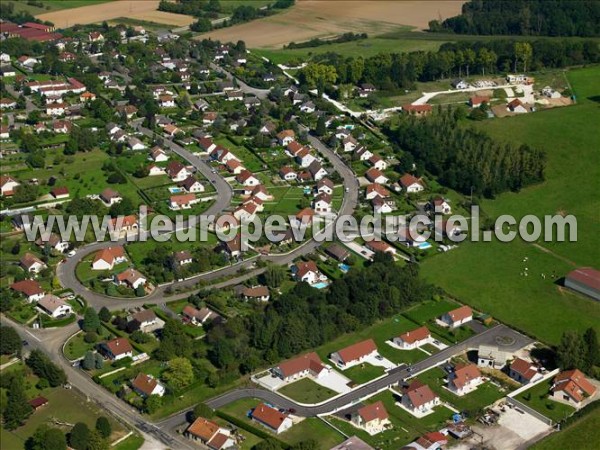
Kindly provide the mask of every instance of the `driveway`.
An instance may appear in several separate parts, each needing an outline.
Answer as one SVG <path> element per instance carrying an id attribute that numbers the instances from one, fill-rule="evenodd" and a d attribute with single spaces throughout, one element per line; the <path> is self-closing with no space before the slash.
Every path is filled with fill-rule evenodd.
<path id="1" fill-rule="evenodd" d="M 348 385 L 351 381 L 351 380 L 332 368 L 318 378 L 313 380 L 320 385 L 339 393 L 345 393 L 350 391 L 351 389 Z"/>
<path id="2" fill-rule="evenodd" d="M 366 362 L 374 366 L 382 367 L 387 370 L 390 370 L 396 367 L 396 366 L 397 365 L 378 354 L 376 355 L 371 355 L 364 359 L 363 362 Z"/>

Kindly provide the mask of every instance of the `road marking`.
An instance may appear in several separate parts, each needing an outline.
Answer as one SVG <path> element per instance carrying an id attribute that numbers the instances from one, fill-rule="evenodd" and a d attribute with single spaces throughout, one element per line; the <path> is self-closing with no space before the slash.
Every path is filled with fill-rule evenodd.
<path id="1" fill-rule="evenodd" d="M 41 339 L 40 339 L 28 330 L 27 329 L 23 329 L 23 331 L 24 331 L 32 337 L 39 342 L 41 342 Z"/>

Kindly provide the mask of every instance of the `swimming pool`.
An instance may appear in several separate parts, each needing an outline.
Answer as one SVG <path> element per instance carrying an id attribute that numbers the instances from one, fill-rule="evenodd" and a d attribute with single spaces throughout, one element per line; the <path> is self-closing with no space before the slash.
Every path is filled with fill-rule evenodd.
<path id="1" fill-rule="evenodd" d="M 346 265 L 348 264 L 340 263 L 338 266 L 343 273 L 347 273 L 350 269 L 350 266 Z"/>
<path id="2" fill-rule="evenodd" d="M 318 282 L 320 283 L 313 284 L 312 287 L 315 288 L 319 289 L 323 289 L 327 287 L 328 287 L 329 283 L 327 282 Z"/>
<path id="3" fill-rule="evenodd" d="M 184 190 L 182 188 L 178 187 L 170 187 L 169 190 L 171 193 L 175 194 L 184 192 Z"/>
<path id="4" fill-rule="evenodd" d="M 428 242 L 424 242 L 418 245 L 418 247 L 419 249 L 424 250 L 431 248 L 433 246 Z"/>

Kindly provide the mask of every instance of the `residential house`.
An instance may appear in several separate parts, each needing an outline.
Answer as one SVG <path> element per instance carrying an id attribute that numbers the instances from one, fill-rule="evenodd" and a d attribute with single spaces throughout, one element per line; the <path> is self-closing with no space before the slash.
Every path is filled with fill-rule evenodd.
<path id="1" fill-rule="evenodd" d="M 295 218 L 295 222 L 294 225 L 298 227 L 302 227 L 306 226 L 312 222 L 314 214 L 315 214 L 314 210 L 311 209 L 313 208 L 304 208 L 296 214 Z"/>
<path id="2" fill-rule="evenodd" d="M 242 242 L 241 237 L 239 234 L 226 241 L 220 241 L 219 248 L 224 252 L 231 258 L 237 258 L 242 255 Z M 239 222 L 233 217 L 236 222 L 236 227 Z"/>
<path id="3" fill-rule="evenodd" d="M 218 147 L 217 146 L 211 138 L 207 137 L 202 137 L 198 139 L 198 143 L 203 152 L 209 153 L 216 149 Z"/>
<path id="4" fill-rule="evenodd" d="M 318 214 L 327 214 L 332 212 L 332 198 L 329 194 L 323 193 L 319 193 L 313 201 L 313 207 L 314 211 Z"/>
<path id="5" fill-rule="evenodd" d="M 589 381 L 581 371 L 576 369 L 561 372 L 554 378 L 551 390 L 551 398 L 558 401 L 571 405 L 575 407 L 580 407 L 585 400 L 594 396 L 597 390 L 595 386 Z"/>
<path id="6" fill-rule="evenodd" d="M 138 110 L 134 105 L 126 104 L 128 105 L 121 105 L 116 107 L 115 109 L 117 114 L 121 115 L 122 116 L 124 115 L 128 120 L 131 119 L 137 114 Z"/>
<path id="7" fill-rule="evenodd" d="M 369 445 L 361 439 L 356 436 L 352 436 L 347 439 L 341 443 L 331 448 L 330 450 L 376 450 L 371 446 Z"/>
<path id="8" fill-rule="evenodd" d="M 432 200 L 431 205 L 432 208 L 436 214 L 450 214 L 452 213 L 450 203 L 449 205 L 448 201 L 441 197 L 436 197 Z"/>
<path id="9" fill-rule="evenodd" d="M 72 122 L 71 122 L 67 120 L 55 120 L 52 124 L 52 130 L 54 133 L 61 134 L 66 134 L 70 132 L 73 126 Z"/>
<path id="10" fill-rule="evenodd" d="M 261 286 L 247 287 L 242 288 L 242 295 L 245 300 L 255 300 L 264 302 L 265 301 L 269 301 L 270 297 L 269 290 L 267 286 Z"/>
<path id="11" fill-rule="evenodd" d="M 239 160 L 235 159 L 236 158 L 232 158 L 227 160 L 225 164 L 226 169 L 231 173 L 235 175 L 238 175 L 246 169 Z"/>
<path id="12" fill-rule="evenodd" d="M 51 294 L 46 294 L 38 301 L 37 305 L 37 309 L 43 313 L 48 315 L 53 318 L 58 318 L 72 314 L 73 310 L 72 306 L 68 304 L 61 299 Z"/>
<path id="13" fill-rule="evenodd" d="M 138 230 L 139 226 L 135 215 L 129 215 L 127 216 L 111 218 L 111 222 L 114 232 L 120 235 L 129 233 Z"/>
<path id="14" fill-rule="evenodd" d="M 484 104 L 488 104 L 489 106 L 490 101 L 490 97 L 486 96 L 471 96 L 469 100 L 469 105 L 473 108 L 478 108 L 482 106 Z"/>
<path id="15" fill-rule="evenodd" d="M 403 389 L 401 402 L 403 406 L 413 413 L 426 414 L 433 411 L 433 407 L 440 405 L 440 399 L 431 389 L 428 385 L 424 384 L 418 380 L 414 380 L 407 386 Z"/>
<path id="16" fill-rule="evenodd" d="M 352 152 L 358 145 L 358 141 L 351 135 L 349 135 L 342 140 L 342 144 L 344 152 Z"/>
<path id="17" fill-rule="evenodd" d="M 260 402 L 260 404 L 255 407 L 251 414 L 251 418 L 267 428 L 276 434 L 279 434 L 291 428 L 293 424 L 292 420 L 290 419 L 288 415 L 281 412 L 277 409 Z"/>
<path id="18" fill-rule="evenodd" d="M 451 86 L 455 89 L 461 89 L 459 90 L 466 89 L 469 87 L 469 83 L 461 79 L 456 79 L 451 82 Z"/>
<path id="19" fill-rule="evenodd" d="M 304 147 L 295 154 L 295 159 L 298 164 L 303 168 L 309 167 L 316 160 L 315 156 L 311 153 L 309 148 Z"/>
<path id="20" fill-rule="evenodd" d="M 205 307 L 198 310 L 194 307 L 190 305 L 186 305 L 182 311 L 182 315 L 184 319 L 197 326 L 200 326 L 208 322 L 216 319 L 221 317 L 220 315 L 213 311 Z"/>
<path id="21" fill-rule="evenodd" d="M 354 344 L 331 354 L 329 358 L 341 368 L 344 369 L 362 362 L 367 358 L 377 356 L 377 347 L 373 339 L 368 339 L 355 344 Z"/>
<path id="22" fill-rule="evenodd" d="M 373 200 L 376 198 L 380 198 L 385 199 L 391 196 L 390 192 L 385 188 L 379 184 L 373 183 L 366 186 L 365 197 L 368 200 Z"/>
<path id="23" fill-rule="evenodd" d="M 296 180 L 298 175 L 297 172 L 290 167 L 288 166 L 283 166 L 279 171 L 279 176 L 284 180 L 288 181 L 292 181 Z"/>
<path id="24" fill-rule="evenodd" d="M 244 99 L 244 95 L 242 91 L 240 90 L 229 90 L 225 92 L 225 96 L 227 101 L 241 101 Z"/>
<path id="25" fill-rule="evenodd" d="M 145 144 L 139 139 L 136 137 L 129 137 L 127 140 L 127 144 L 129 148 L 133 151 L 139 151 L 144 150 L 147 148 Z"/>
<path id="26" fill-rule="evenodd" d="M 328 373 L 328 372 L 318 356 L 314 351 L 297 357 L 281 363 L 272 369 L 272 373 L 284 381 L 288 382 L 300 379 L 306 377 L 318 378 L 322 375 Z"/>
<path id="27" fill-rule="evenodd" d="M 27 402 L 31 407 L 34 411 L 36 411 L 41 408 L 45 406 L 49 403 L 48 399 L 42 396 L 38 396 Z"/>
<path id="28" fill-rule="evenodd" d="M 165 170 L 161 167 L 155 164 L 151 164 L 148 168 L 148 176 L 157 176 L 164 175 L 166 174 Z"/>
<path id="29" fill-rule="evenodd" d="M 204 192 L 205 188 L 203 184 L 192 176 L 191 175 L 177 185 L 183 188 L 186 192 L 191 193 L 199 193 Z"/>
<path id="30" fill-rule="evenodd" d="M 424 190 L 424 186 L 421 178 L 417 178 L 410 174 L 404 174 L 399 181 L 401 186 L 406 192 L 410 194 L 412 193 L 416 193 L 420 192 Z"/>
<path id="31" fill-rule="evenodd" d="M 140 272 L 133 268 L 129 268 L 117 275 L 115 275 L 115 281 L 119 284 L 126 285 L 131 288 L 135 289 L 146 284 L 147 280 Z"/>
<path id="32" fill-rule="evenodd" d="M 0 192 L 2 196 L 13 196 L 15 189 L 21 184 L 17 180 L 10 176 L 6 175 L 2 175 L 0 178 Z"/>
<path id="33" fill-rule="evenodd" d="M 334 183 L 328 178 L 322 178 L 316 183 L 315 190 L 316 194 L 326 194 L 330 196 L 333 195 L 334 189 Z"/>
<path id="34" fill-rule="evenodd" d="M 198 417 L 193 423 L 188 426 L 183 435 L 194 441 L 199 441 L 210 449 L 213 450 L 218 450 L 232 448 L 237 448 L 236 443 L 231 434 L 230 430 L 219 426 L 218 424 L 202 417 Z"/>
<path id="35" fill-rule="evenodd" d="M 382 158 L 377 155 L 374 155 L 369 158 L 368 163 L 370 166 L 382 171 L 386 170 L 388 168 L 388 164 Z"/>
<path id="36" fill-rule="evenodd" d="M 246 108 L 250 110 L 250 109 L 254 108 L 259 107 L 261 103 L 260 101 L 261 100 L 256 97 L 246 97 L 244 100 L 244 104 Z"/>
<path id="37" fill-rule="evenodd" d="M 13 109 L 17 106 L 17 102 L 13 99 L 7 98 L 1 98 L 0 101 L 0 110 L 7 109 Z"/>
<path id="38" fill-rule="evenodd" d="M 59 116 L 64 115 L 67 107 L 65 103 L 61 102 L 54 102 L 46 104 L 46 114 L 52 116 Z"/>
<path id="39" fill-rule="evenodd" d="M 174 210 L 185 209 L 190 209 L 192 206 L 200 201 L 195 194 L 191 193 L 182 194 L 171 196 L 169 201 L 169 205 L 170 209 Z"/>
<path id="40" fill-rule="evenodd" d="M 370 168 L 365 174 L 365 178 L 372 183 L 383 184 L 387 184 L 389 180 L 388 179 L 381 171 L 375 168 Z"/>
<path id="41" fill-rule="evenodd" d="M 88 38 L 90 42 L 99 42 L 104 41 L 104 37 L 101 33 L 96 31 L 91 31 L 93 32 L 88 33 Z"/>
<path id="42" fill-rule="evenodd" d="M 283 130 L 277 134 L 277 138 L 281 146 L 286 146 L 295 140 L 295 133 L 294 131 L 290 129 L 285 129 L 287 130 Z"/>
<path id="43" fill-rule="evenodd" d="M 359 408 L 351 417 L 351 422 L 356 426 L 364 430 L 371 435 L 378 434 L 391 426 L 388 414 L 381 400 L 376 402 Z"/>
<path id="44" fill-rule="evenodd" d="M 192 174 L 188 170 L 183 164 L 178 161 L 170 161 L 166 168 L 167 174 L 171 180 L 175 182 L 182 181 L 189 177 Z"/>
<path id="45" fill-rule="evenodd" d="M 277 127 L 273 122 L 268 121 L 263 124 L 259 130 L 260 133 L 266 135 L 270 135 L 274 133 L 276 131 Z"/>
<path id="46" fill-rule="evenodd" d="M 10 138 L 10 126 L 0 125 L 0 139 L 5 140 Z"/>
<path id="47" fill-rule="evenodd" d="M 543 376 L 539 371 L 537 366 L 532 363 L 521 358 L 517 358 L 511 363 L 509 371 L 509 376 L 519 383 L 524 384 L 534 383 L 536 381 L 542 378 Z"/>
<path id="48" fill-rule="evenodd" d="M 433 340 L 430 332 L 426 326 L 422 326 L 413 330 L 405 332 L 399 336 L 393 338 L 392 340 L 395 345 L 405 350 L 410 350 L 421 347 L 421 346 L 432 342 Z"/>
<path id="49" fill-rule="evenodd" d="M 328 246 L 325 251 L 328 255 L 336 260 L 341 263 L 347 260 L 350 255 L 350 252 L 339 245 L 334 243 Z"/>
<path id="50" fill-rule="evenodd" d="M 191 263 L 193 262 L 193 258 L 192 253 L 186 250 L 182 250 L 182 251 L 175 252 L 173 256 L 174 261 L 180 266 L 186 265 Z"/>
<path id="51" fill-rule="evenodd" d="M 111 206 L 118 203 L 123 199 L 119 193 L 110 188 L 107 188 L 102 191 L 100 195 L 100 199 L 108 206 Z"/>
<path id="52" fill-rule="evenodd" d="M 295 264 L 291 267 L 292 276 L 293 274 L 295 280 L 299 282 L 305 282 L 311 285 L 327 280 L 326 276 L 321 273 L 318 268 L 314 261 L 302 261 Z"/>
<path id="53" fill-rule="evenodd" d="M 158 99 L 160 107 L 165 108 L 174 108 L 176 105 L 175 101 L 172 95 L 160 95 Z"/>
<path id="54" fill-rule="evenodd" d="M 165 394 L 165 387 L 155 378 L 151 375 L 148 375 L 143 373 L 139 373 L 136 377 L 131 383 L 133 390 L 143 397 L 145 398 L 154 395 L 161 397 Z"/>
<path id="55" fill-rule="evenodd" d="M 93 101 L 96 99 L 96 95 L 93 93 L 89 92 L 85 92 L 81 94 L 79 98 L 80 100 L 80 102 L 84 103 L 88 102 Z"/>
<path id="56" fill-rule="evenodd" d="M 440 320 L 447 325 L 452 328 L 456 328 L 472 320 L 473 316 L 473 310 L 468 306 L 465 305 L 450 311 L 444 314 L 440 318 Z"/>
<path id="57" fill-rule="evenodd" d="M 100 344 L 99 348 L 101 353 L 107 358 L 116 361 L 129 357 L 129 358 L 133 357 L 133 349 L 130 343 L 127 339 L 122 337 L 119 337 Z"/>
<path id="58" fill-rule="evenodd" d="M 528 79 L 528 77 L 524 74 L 507 74 L 506 79 L 506 81 L 510 84 L 518 84 L 525 83 Z"/>
<path id="59" fill-rule="evenodd" d="M 92 262 L 92 270 L 112 270 L 114 266 L 128 260 L 125 256 L 125 251 L 122 246 L 118 245 L 119 246 L 108 247 L 98 251 Z"/>
<path id="60" fill-rule="evenodd" d="M 68 188 L 63 186 L 53 188 L 50 192 L 50 194 L 56 199 L 64 199 L 69 197 L 69 190 Z"/>
<path id="61" fill-rule="evenodd" d="M 241 184 L 245 186 L 256 186 L 260 184 L 260 180 L 254 176 L 251 172 L 247 170 L 243 170 L 241 173 L 236 176 L 236 181 Z"/>
<path id="62" fill-rule="evenodd" d="M 416 116 L 420 117 L 422 116 L 426 116 L 432 113 L 433 109 L 431 105 L 426 104 L 420 105 L 416 105 L 408 104 L 402 106 L 402 111 L 407 114 Z"/>
<path id="63" fill-rule="evenodd" d="M 364 146 L 360 146 L 356 148 L 354 153 L 359 160 L 364 162 L 370 160 L 370 159 L 374 154 Z"/>
<path id="64" fill-rule="evenodd" d="M 10 287 L 13 291 L 18 292 L 24 295 L 29 303 L 40 300 L 45 295 L 45 291 L 37 281 L 33 280 L 21 280 L 10 285 Z"/>
<path id="65" fill-rule="evenodd" d="M 472 364 L 457 364 L 448 377 L 448 389 L 457 395 L 464 395 L 476 389 L 476 387 L 484 381 L 480 372 L 476 365 Z"/>
<path id="66" fill-rule="evenodd" d="M 319 181 L 328 175 L 328 172 L 322 167 L 320 162 L 316 160 L 315 159 L 308 167 L 308 171 L 314 181 Z"/>
<path id="67" fill-rule="evenodd" d="M 258 185 L 250 190 L 250 192 L 245 192 L 248 194 L 261 199 L 263 201 L 268 201 L 273 199 L 273 196 L 269 194 L 264 185 Z"/>
<path id="68" fill-rule="evenodd" d="M 209 111 L 205 111 L 203 115 L 202 120 L 203 124 L 212 125 L 218 117 L 218 113 L 217 112 Z"/>
<path id="69" fill-rule="evenodd" d="M 395 248 L 389 244 L 383 241 L 373 239 L 364 243 L 366 247 L 373 252 L 390 253 L 393 257 L 397 252 Z"/>
<path id="70" fill-rule="evenodd" d="M 127 326 L 127 330 L 130 334 L 134 331 L 139 330 L 146 333 L 150 333 L 162 328 L 165 322 L 158 318 L 154 311 L 151 309 L 144 309 L 127 317 L 128 322 Z"/>
<path id="71" fill-rule="evenodd" d="M 20 260 L 20 266 L 27 272 L 36 274 L 43 270 L 47 268 L 46 264 L 34 255 L 30 253 L 25 253 Z"/>
<path id="72" fill-rule="evenodd" d="M 514 113 L 519 114 L 528 113 L 529 111 L 521 101 L 520 99 L 516 98 L 515 98 L 507 104 L 507 110 Z"/>
<path id="73" fill-rule="evenodd" d="M 156 146 L 151 149 L 150 155 L 150 159 L 155 162 L 165 162 L 169 160 L 169 156 L 167 154 L 164 150 L 157 146 Z"/>
<path id="74" fill-rule="evenodd" d="M 315 104 L 311 101 L 309 101 L 304 103 L 300 106 L 300 110 L 301 112 L 310 114 L 315 112 L 316 108 Z"/>
<path id="75" fill-rule="evenodd" d="M 409 450 L 440 450 L 445 447 L 448 442 L 448 437 L 439 431 L 431 432 L 425 434 L 413 442 L 404 447 L 404 449 Z"/>
<path id="76" fill-rule="evenodd" d="M 477 363 L 478 367 L 482 368 L 486 368 L 501 369 L 505 366 L 507 361 L 512 355 L 508 352 L 501 350 L 497 345 L 493 345 L 481 344 L 478 349 Z"/>

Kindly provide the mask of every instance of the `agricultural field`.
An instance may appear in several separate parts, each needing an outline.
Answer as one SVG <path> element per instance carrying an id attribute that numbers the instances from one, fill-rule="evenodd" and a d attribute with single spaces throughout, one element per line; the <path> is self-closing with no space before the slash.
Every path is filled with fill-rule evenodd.
<path id="1" fill-rule="evenodd" d="M 593 412 L 578 420 L 573 424 L 561 430 L 560 432 L 554 433 L 529 448 L 532 450 L 550 450 L 572 448 L 576 448 L 580 450 L 595 450 L 597 447 L 597 441 L 589 438 L 600 429 L 600 409 L 596 408 Z"/>
<path id="2" fill-rule="evenodd" d="M 299 42 L 305 41 L 315 37 L 326 38 L 347 32 L 366 33 L 373 35 L 396 31 L 400 24 L 425 30 L 432 17 L 447 17 L 459 14 L 463 1 L 430 1 L 417 5 L 413 2 L 364 2 L 342 1 L 318 1 L 308 0 L 297 2 L 295 6 L 279 14 L 251 22 L 213 31 L 199 35 L 198 39 L 212 38 L 222 41 L 231 41 L 244 40 L 248 48 L 278 49 L 292 40 Z"/>
<path id="3" fill-rule="evenodd" d="M 86 6 L 90 6 L 109 2 L 113 0 L 38 0 L 32 3 L 36 4 L 30 4 L 29 0 L 11 0 L 14 5 L 14 11 L 17 12 L 23 11 L 33 15 L 43 14 L 55 11 L 66 10 Z"/>
<path id="4" fill-rule="evenodd" d="M 508 213 L 518 219 L 529 213 L 539 217 L 563 213 L 576 215 L 578 242 L 545 242 L 527 243 L 519 239 L 509 243 L 465 243 L 448 253 L 430 258 L 423 262 L 421 274 L 454 296 L 471 305 L 487 312 L 507 323 L 531 334 L 548 344 L 557 344 L 564 329 L 582 330 L 593 326 L 600 332 L 600 304 L 561 287 L 561 278 L 576 267 L 597 265 L 600 237 L 596 231 L 600 224 L 598 192 L 600 188 L 600 135 L 593 132 L 598 107 L 596 98 L 600 93 L 595 82 L 600 75 L 600 66 L 569 71 L 567 76 L 577 97 L 577 105 L 553 109 L 524 116 L 487 121 L 476 125 L 496 138 L 526 143 L 544 149 L 547 155 L 546 181 L 538 185 L 529 187 L 518 193 L 503 193 L 493 200 L 483 200 L 481 208 L 492 217 Z M 582 175 L 588 181 L 582 183 Z"/>
<path id="5" fill-rule="evenodd" d="M 36 15 L 39 20 L 53 22 L 57 28 L 66 28 L 78 24 L 85 24 L 96 23 L 113 19 L 124 17 L 162 24 L 166 26 L 185 26 L 191 24 L 196 20 L 190 16 L 157 11 L 159 0 L 132 1 L 120 0 L 103 3 L 88 5 L 89 2 L 81 1 L 77 3 L 85 3 L 86 6 L 81 6 L 77 8 L 66 10 L 60 10 Z"/>

